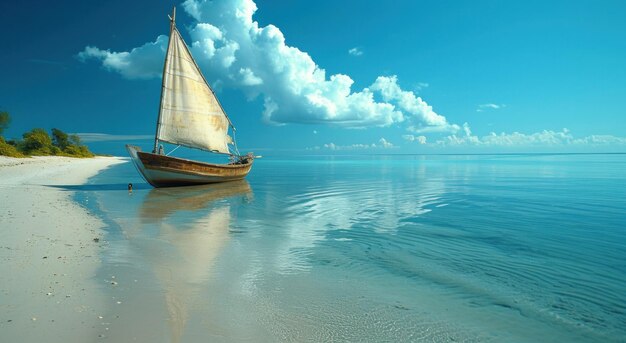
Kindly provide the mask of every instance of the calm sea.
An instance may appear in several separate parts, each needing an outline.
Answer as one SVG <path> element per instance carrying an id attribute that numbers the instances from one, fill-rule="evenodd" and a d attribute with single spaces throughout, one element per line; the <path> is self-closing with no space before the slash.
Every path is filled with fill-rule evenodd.
<path id="1" fill-rule="evenodd" d="M 115 341 L 186 342 L 244 341 L 303 341 L 548 342 L 626 342 L 626 155 L 516 155 L 273 157 L 258 159 L 246 181 L 199 187 L 153 189 L 141 179 L 130 163 L 115 166 L 94 178 L 77 193 L 77 200 L 86 204 L 107 222 L 106 234 L 101 242 L 102 266 L 97 276 L 110 302 L 102 319 L 102 335 Z M 129 181 L 135 185 L 131 195 L 125 190 Z"/>

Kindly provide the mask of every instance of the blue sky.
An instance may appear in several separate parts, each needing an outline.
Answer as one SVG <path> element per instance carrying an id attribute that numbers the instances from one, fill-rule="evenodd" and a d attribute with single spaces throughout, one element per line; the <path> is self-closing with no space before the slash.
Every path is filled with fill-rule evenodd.
<path id="1" fill-rule="evenodd" d="M 80 134 L 96 152 L 123 154 L 124 143 L 151 144 L 132 140 L 153 135 L 158 107 L 163 52 L 169 27 L 167 17 L 173 3 L 178 7 L 177 25 L 238 130 L 239 148 L 264 153 L 412 153 L 517 152 L 626 152 L 626 1 L 396 1 L 392 3 L 368 1 L 191 1 L 159 4 L 149 1 L 92 3 L 81 1 L 0 3 L 0 18 L 5 35 L 0 62 L 0 108 L 10 112 L 14 121 L 5 136 L 16 137 L 33 127 L 56 128 Z"/>

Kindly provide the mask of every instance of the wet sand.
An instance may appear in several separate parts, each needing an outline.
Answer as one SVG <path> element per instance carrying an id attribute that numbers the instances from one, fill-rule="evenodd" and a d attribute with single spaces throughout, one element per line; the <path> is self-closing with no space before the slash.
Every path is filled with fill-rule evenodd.
<path id="1" fill-rule="evenodd" d="M 91 177 L 109 166 L 126 161 L 116 157 L 100 157 L 88 159 L 79 159 L 60 157 L 41 157 L 18 159 L 0 156 L 0 276 L 0 342 L 86 342 L 99 340 L 104 330 L 99 313 L 103 311 L 108 300 L 102 291 L 106 282 L 95 279 L 96 271 L 100 264 L 99 250 L 106 242 L 102 241 L 104 223 L 72 200 L 73 192 L 62 186 L 74 186 L 83 184 Z"/>

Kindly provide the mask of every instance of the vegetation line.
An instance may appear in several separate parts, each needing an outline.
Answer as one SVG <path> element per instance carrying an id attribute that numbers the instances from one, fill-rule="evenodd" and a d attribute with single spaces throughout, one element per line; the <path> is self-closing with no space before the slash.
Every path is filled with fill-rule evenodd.
<path id="1" fill-rule="evenodd" d="M 22 140 L 6 140 L 2 135 L 4 131 L 9 125 L 11 121 L 9 113 L 5 111 L 0 111 L 0 155 L 12 157 L 47 156 L 57 156 L 78 157 L 83 158 L 96 156 L 86 146 L 81 144 L 80 138 L 74 134 L 69 135 L 59 129 L 55 128 L 51 130 L 52 137 L 43 128 L 35 128 L 28 132 L 24 133 Z"/>

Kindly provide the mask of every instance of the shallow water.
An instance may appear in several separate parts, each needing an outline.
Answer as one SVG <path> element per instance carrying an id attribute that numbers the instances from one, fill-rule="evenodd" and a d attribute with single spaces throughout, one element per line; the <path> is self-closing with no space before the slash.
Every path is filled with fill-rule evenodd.
<path id="1" fill-rule="evenodd" d="M 626 155 L 470 155 L 466 156 L 398 156 L 266 158 L 257 160 L 247 181 L 220 185 L 154 190 L 142 181 L 130 163 L 114 167 L 94 178 L 79 193 L 78 200 L 88 204 L 109 224 L 102 251 L 103 266 L 97 276 L 111 303 L 102 320 L 102 335 L 115 341 L 192 342 L 221 341 L 505 341 L 526 342 L 549 341 L 626 341 Z M 125 190 L 128 181 L 135 185 L 132 195 Z"/>

